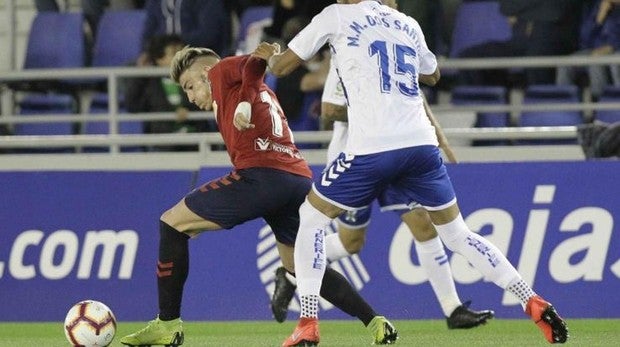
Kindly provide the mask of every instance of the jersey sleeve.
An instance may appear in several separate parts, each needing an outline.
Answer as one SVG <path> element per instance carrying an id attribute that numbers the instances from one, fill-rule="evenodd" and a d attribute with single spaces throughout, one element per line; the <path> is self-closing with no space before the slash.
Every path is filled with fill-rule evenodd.
<path id="1" fill-rule="evenodd" d="M 414 23 L 414 27 L 417 35 L 416 36 L 418 39 L 416 43 L 417 45 L 416 50 L 418 54 L 420 61 L 420 73 L 428 75 L 434 73 L 437 68 L 437 63 L 436 56 L 429 49 L 425 40 L 424 35 L 420 26 L 415 20 Z"/>
<path id="2" fill-rule="evenodd" d="M 322 102 L 329 103 L 341 106 L 346 106 L 346 99 L 342 85 L 336 70 L 334 62 L 332 62 L 325 82 L 321 100 Z"/>
<path id="3" fill-rule="evenodd" d="M 241 74 L 239 71 L 239 59 L 242 57 L 229 57 L 222 59 L 219 63 L 215 64 L 208 74 L 211 81 L 212 86 L 219 86 L 222 91 L 230 88 L 236 84 L 241 80 Z"/>
<path id="4" fill-rule="evenodd" d="M 329 32 L 338 27 L 339 17 L 338 5 L 330 5 L 312 19 L 311 23 L 295 36 L 288 44 L 288 48 L 292 50 L 297 56 L 306 61 L 313 57 L 319 50 L 334 34 Z"/>
<path id="5" fill-rule="evenodd" d="M 266 61 L 262 59 L 254 57 L 249 57 L 245 62 L 242 72 L 242 81 L 240 93 L 240 98 L 239 102 L 246 101 L 250 102 L 255 99 L 263 82 L 264 75 L 266 67 Z"/>

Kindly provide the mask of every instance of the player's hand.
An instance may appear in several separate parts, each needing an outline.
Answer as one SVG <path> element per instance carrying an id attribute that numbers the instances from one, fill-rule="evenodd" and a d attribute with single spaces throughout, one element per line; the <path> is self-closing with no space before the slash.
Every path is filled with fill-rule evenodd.
<path id="1" fill-rule="evenodd" d="M 251 121 L 251 106 L 249 102 L 243 101 L 238 104 L 235 113 L 233 120 L 233 124 L 238 131 L 243 131 L 254 128 L 255 126 Z"/>
<path id="2" fill-rule="evenodd" d="M 266 60 L 270 60 L 268 59 L 272 56 L 280 53 L 280 44 L 276 43 L 261 42 L 257 47 L 253 53 L 251 55 L 254 57 L 260 58 Z"/>

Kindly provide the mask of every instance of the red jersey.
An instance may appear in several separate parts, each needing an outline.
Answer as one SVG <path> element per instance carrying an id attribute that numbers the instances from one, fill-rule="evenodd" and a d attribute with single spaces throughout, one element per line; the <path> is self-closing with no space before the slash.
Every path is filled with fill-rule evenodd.
<path id="1" fill-rule="evenodd" d="M 245 55 L 224 58 L 210 69 L 208 77 L 212 92 L 213 108 L 219 129 L 234 167 L 240 169 L 255 167 L 265 167 L 272 168 L 311 178 L 312 175 L 307 163 L 293 142 L 292 133 L 288 126 L 287 120 L 274 93 L 263 81 L 266 64 L 265 60 Z M 256 127 L 243 131 L 237 130 L 233 124 L 233 120 L 236 107 L 242 100 L 251 103 L 251 121 Z"/>

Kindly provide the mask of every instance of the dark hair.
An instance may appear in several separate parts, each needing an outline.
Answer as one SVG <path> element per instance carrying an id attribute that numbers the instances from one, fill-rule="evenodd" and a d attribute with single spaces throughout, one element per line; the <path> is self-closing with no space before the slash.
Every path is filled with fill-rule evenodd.
<path id="1" fill-rule="evenodd" d="M 146 48 L 146 52 L 148 56 L 151 63 L 155 65 L 157 60 L 161 58 L 165 55 L 165 50 L 167 46 L 173 45 L 177 45 L 181 46 L 186 45 L 182 39 L 179 35 L 173 34 L 168 35 L 158 35 L 154 36 L 150 39 Z"/>

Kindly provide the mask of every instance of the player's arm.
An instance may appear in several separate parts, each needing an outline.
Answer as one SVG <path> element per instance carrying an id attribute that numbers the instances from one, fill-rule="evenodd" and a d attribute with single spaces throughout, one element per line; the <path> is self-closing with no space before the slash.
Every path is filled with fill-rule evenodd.
<path id="1" fill-rule="evenodd" d="M 344 122 L 348 121 L 347 105 L 339 105 L 327 102 L 321 102 L 321 116 L 327 121 L 340 121 Z"/>
<path id="2" fill-rule="evenodd" d="M 266 61 L 257 57 L 250 56 L 245 61 L 241 74 L 241 84 L 239 100 L 238 104 L 235 110 L 235 114 L 233 118 L 233 124 L 237 130 L 242 131 L 254 128 L 256 126 L 251 121 L 252 112 L 251 111 L 251 102 L 257 97 L 262 84 L 266 66 Z"/>
<path id="3" fill-rule="evenodd" d="M 457 163 L 457 159 L 453 152 L 440 124 L 436 118 L 435 118 L 425 97 L 423 97 L 423 101 L 424 109 L 428 118 L 433 126 L 434 126 L 437 138 L 438 138 L 439 146 L 444 152 L 447 158 L 449 163 Z"/>
<path id="4" fill-rule="evenodd" d="M 439 68 L 436 68 L 434 72 L 431 74 L 419 74 L 419 78 L 418 76 L 419 82 L 420 82 L 430 86 L 435 86 L 438 81 L 439 81 L 440 77 L 440 73 Z"/>
<path id="5" fill-rule="evenodd" d="M 282 77 L 289 74 L 300 66 L 304 61 L 296 53 L 289 49 L 279 54 L 279 46 L 277 46 L 277 50 L 273 48 L 275 44 L 271 44 L 266 42 L 262 42 L 251 55 L 262 58 L 268 62 L 268 66 L 271 72 L 277 77 Z"/>

